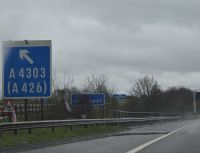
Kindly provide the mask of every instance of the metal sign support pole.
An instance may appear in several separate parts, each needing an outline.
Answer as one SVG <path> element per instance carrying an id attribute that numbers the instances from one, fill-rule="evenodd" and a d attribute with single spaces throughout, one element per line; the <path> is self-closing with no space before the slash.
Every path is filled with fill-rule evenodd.
<path id="1" fill-rule="evenodd" d="M 103 118 L 105 118 L 105 106 L 102 106 L 103 112 Z"/>
<path id="2" fill-rule="evenodd" d="M 44 103 L 43 105 L 44 101 L 43 99 L 40 99 L 41 105 L 41 120 L 44 120 L 44 116 L 43 112 L 45 111 L 43 111 Z"/>
<path id="3" fill-rule="evenodd" d="M 102 113 L 101 106 L 99 106 L 99 115 L 100 113 L 99 118 L 102 118 Z"/>
<path id="4" fill-rule="evenodd" d="M 25 99 L 24 104 L 24 120 L 27 121 L 28 121 L 28 115 L 27 102 L 29 100 Z"/>
<path id="5" fill-rule="evenodd" d="M 12 115 L 9 109 L 9 116 L 8 114 L 9 120 L 9 122 L 12 122 Z M 11 103 L 12 103 L 12 99 L 9 99 Z"/>

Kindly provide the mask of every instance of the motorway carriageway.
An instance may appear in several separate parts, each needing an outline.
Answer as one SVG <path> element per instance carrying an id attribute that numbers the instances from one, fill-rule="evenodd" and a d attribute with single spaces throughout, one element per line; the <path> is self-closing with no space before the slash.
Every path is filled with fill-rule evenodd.
<path id="1" fill-rule="evenodd" d="M 47 147 L 33 150 L 25 151 L 22 153 L 199 153 L 200 151 L 200 119 L 196 119 L 194 120 L 182 120 L 171 122 L 159 124 L 149 125 L 144 127 L 138 128 L 133 127 L 133 128 L 127 131 L 122 132 L 114 136 L 103 138 L 84 141 L 72 143 L 56 146 Z"/>

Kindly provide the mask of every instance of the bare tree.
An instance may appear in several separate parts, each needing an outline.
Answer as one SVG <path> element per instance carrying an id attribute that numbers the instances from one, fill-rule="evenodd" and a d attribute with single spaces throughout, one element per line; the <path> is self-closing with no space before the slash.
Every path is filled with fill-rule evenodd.
<path id="1" fill-rule="evenodd" d="M 59 77 L 56 72 L 57 71 L 54 71 L 53 82 L 53 89 L 56 90 L 58 89 L 63 90 L 68 88 L 72 85 L 73 81 L 73 77 L 67 73 L 65 71 L 62 77 Z"/>
<path id="2" fill-rule="evenodd" d="M 130 92 L 131 94 L 132 95 L 140 99 L 140 101 L 143 101 L 145 111 L 154 110 L 155 104 L 157 102 L 156 98 L 157 96 L 161 91 L 157 82 L 152 76 L 144 76 L 143 78 L 139 78 L 136 82 L 132 84 Z"/>
<path id="3" fill-rule="evenodd" d="M 151 76 L 152 77 L 148 76 L 144 76 L 143 78 L 139 78 L 136 82 L 132 84 L 131 89 L 130 91 L 131 95 L 136 96 L 136 97 L 147 96 L 147 97 L 153 95 L 154 93 L 159 87 L 157 83 L 157 81 L 155 81 L 155 79 Z"/>
<path id="4" fill-rule="evenodd" d="M 59 77 L 56 72 L 57 71 L 54 71 L 53 82 L 53 89 L 54 97 L 57 97 L 55 98 L 62 102 L 66 99 L 66 97 L 71 90 L 73 82 L 73 77 L 65 72 L 66 73 L 62 74 L 64 75 Z"/>
<path id="5" fill-rule="evenodd" d="M 114 88 L 109 87 L 108 77 L 107 76 L 103 74 L 99 74 L 91 73 L 91 74 L 87 76 L 86 83 L 84 87 L 84 91 L 89 92 L 99 92 L 103 93 L 112 94 L 117 90 Z"/>

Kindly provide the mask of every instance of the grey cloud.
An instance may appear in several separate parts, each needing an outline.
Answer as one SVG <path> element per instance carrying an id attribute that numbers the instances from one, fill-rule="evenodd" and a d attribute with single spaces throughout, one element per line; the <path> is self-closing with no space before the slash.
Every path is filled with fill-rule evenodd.
<path id="1" fill-rule="evenodd" d="M 51 39 L 53 43 L 53 69 L 57 71 L 61 75 L 64 71 L 68 71 L 75 76 L 76 80 L 75 84 L 81 84 L 88 73 L 94 72 L 99 73 L 104 73 L 108 75 L 111 83 L 122 91 L 126 92 L 129 89 L 131 80 L 135 80 L 143 74 L 149 73 L 154 75 L 164 87 L 171 85 L 177 85 L 182 84 L 192 88 L 200 85 L 197 80 L 200 75 L 198 66 L 200 54 L 199 52 L 200 44 L 199 42 L 200 38 L 200 12 L 199 8 L 200 2 L 196 0 L 187 1 L 175 0 L 164 1 L 156 0 L 137 0 L 133 1 L 129 0 L 101 0 L 83 1 L 79 0 L 75 1 L 59 0 L 58 1 L 42 0 L 38 1 L 28 0 L 8 0 L 6 1 L 0 0 L 0 41 L 8 40 L 41 39 Z"/>

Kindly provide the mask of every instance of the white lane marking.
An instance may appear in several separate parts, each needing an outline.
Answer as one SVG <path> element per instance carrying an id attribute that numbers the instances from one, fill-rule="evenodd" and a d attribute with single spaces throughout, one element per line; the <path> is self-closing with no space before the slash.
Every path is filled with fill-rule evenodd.
<path id="1" fill-rule="evenodd" d="M 182 127 L 171 132 L 167 134 L 157 138 L 148 142 L 133 149 L 127 152 L 128 153 L 135 153 L 142 150 L 143 149 L 151 145 L 156 142 L 161 140 L 162 139 L 167 137 L 183 129 L 186 127 L 192 125 L 190 124 L 187 125 Z"/>

